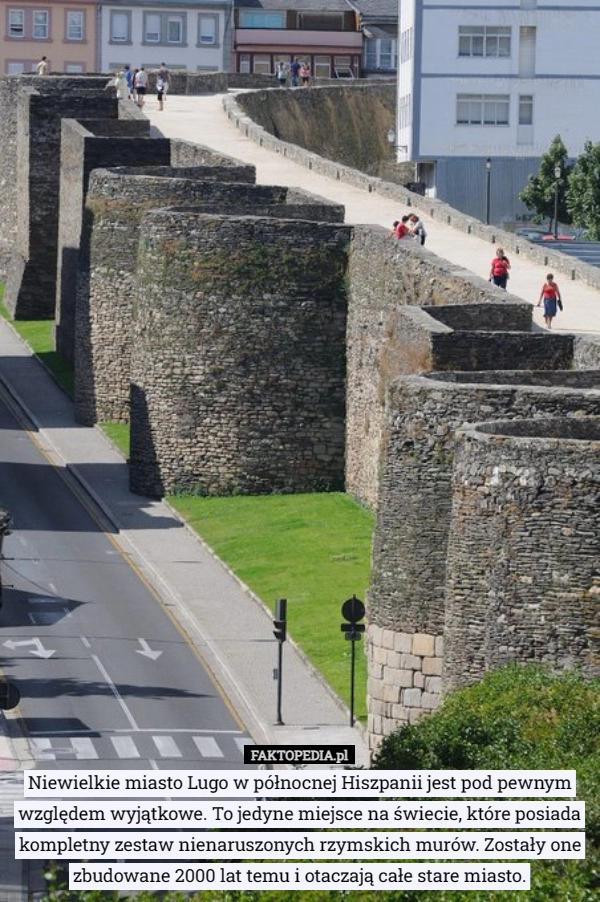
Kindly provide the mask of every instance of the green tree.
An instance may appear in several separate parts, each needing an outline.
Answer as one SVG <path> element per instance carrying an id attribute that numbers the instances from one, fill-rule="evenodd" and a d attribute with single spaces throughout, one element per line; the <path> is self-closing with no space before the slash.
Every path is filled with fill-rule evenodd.
<path id="1" fill-rule="evenodd" d="M 572 220 L 576 225 L 587 229 L 590 240 L 600 240 L 600 143 L 594 144 L 590 141 L 586 141 L 583 152 L 577 160 L 568 177 L 568 190 L 567 201 Z"/>
<path id="2" fill-rule="evenodd" d="M 600 679 L 587 683 L 573 670 L 556 676 L 541 666 L 512 664 L 488 674 L 481 682 L 450 694 L 438 711 L 417 725 L 402 727 L 384 740 L 373 766 L 377 769 L 517 769 L 530 770 L 575 769 L 577 773 L 577 798 L 586 802 L 586 860 L 553 860 L 531 862 L 531 890 L 525 894 L 518 891 L 454 891 L 402 893 L 402 902 L 491 902 L 519 902 L 525 895 L 528 902 L 590 902 L 599 898 L 600 884 Z"/>
<path id="3" fill-rule="evenodd" d="M 558 165 L 561 170 L 561 176 L 558 182 L 558 221 L 567 224 L 571 223 L 571 216 L 567 203 L 567 184 L 570 173 L 573 167 L 568 162 L 568 153 L 560 135 L 556 135 L 547 151 L 541 158 L 538 174 L 529 176 L 527 184 L 518 196 L 528 209 L 535 211 L 533 222 L 541 223 L 544 219 L 548 219 L 548 232 L 553 230 L 556 203 L 557 182 L 555 171 Z"/>

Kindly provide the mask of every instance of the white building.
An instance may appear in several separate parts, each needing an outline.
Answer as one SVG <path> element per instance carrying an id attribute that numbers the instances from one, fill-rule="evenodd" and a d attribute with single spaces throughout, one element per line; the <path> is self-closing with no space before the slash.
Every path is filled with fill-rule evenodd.
<path id="1" fill-rule="evenodd" d="M 547 150 L 555 134 L 560 134 L 572 158 L 581 153 L 585 139 L 600 141 L 600 3 L 596 0 L 460 0 L 400 0 L 397 143 L 399 160 L 417 161 L 419 177 L 428 192 L 483 220 L 490 208 L 492 223 L 524 218 L 525 208 L 515 199 L 531 172 L 537 172 L 540 156 Z"/>
<path id="2" fill-rule="evenodd" d="M 99 58 L 101 71 L 110 72 L 125 64 L 135 67 L 157 68 L 164 62 L 170 70 L 181 69 L 191 71 L 228 71 L 231 63 L 233 15 L 234 0 L 137 0 L 114 0 L 113 3 L 99 3 Z"/>

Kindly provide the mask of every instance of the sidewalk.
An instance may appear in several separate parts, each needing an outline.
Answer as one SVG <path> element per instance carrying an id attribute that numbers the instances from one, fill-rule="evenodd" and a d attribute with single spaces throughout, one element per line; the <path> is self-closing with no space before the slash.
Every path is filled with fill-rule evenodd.
<path id="1" fill-rule="evenodd" d="M 154 128 L 153 133 L 198 143 L 255 166 L 257 173 L 257 183 L 298 187 L 344 205 L 346 209 L 346 222 L 354 224 L 376 224 L 387 228 L 405 212 L 394 201 L 332 178 L 328 178 L 290 160 L 282 154 L 274 153 L 260 146 L 245 135 L 228 117 L 223 107 L 223 95 L 182 96 L 169 95 L 163 112 L 159 111 L 156 97 L 149 96 L 143 110 Z M 488 277 L 496 246 L 439 222 L 429 223 L 424 215 L 428 235 L 426 248 L 439 256 L 484 278 Z M 564 312 L 557 316 L 554 326 L 558 331 L 593 332 L 600 333 L 600 291 L 577 281 L 570 281 L 570 258 L 565 257 L 564 270 L 553 269 L 564 303 Z M 537 302 L 548 269 L 519 255 L 511 260 L 510 294 L 533 304 Z M 542 309 L 534 307 L 534 322 L 543 328 Z"/>

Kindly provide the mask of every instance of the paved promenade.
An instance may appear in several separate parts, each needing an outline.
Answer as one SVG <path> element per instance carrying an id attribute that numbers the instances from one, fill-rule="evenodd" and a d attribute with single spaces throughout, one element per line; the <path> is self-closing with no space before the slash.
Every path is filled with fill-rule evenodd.
<path id="1" fill-rule="evenodd" d="M 255 166 L 258 183 L 299 187 L 344 205 L 346 209 L 346 222 L 354 224 L 375 224 L 388 227 L 405 212 L 394 201 L 316 173 L 278 154 L 264 148 L 245 136 L 227 116 L 222 104 L 223 95 L 209 95 L 193 97 L 169 95 L 164 111 L 159 111 L 156 99 L 150 95 L 143 109 L 153 126 L 165 136 L 196 142 Z M 483 240 L 438 222 L 428 223 L 424 216 L 428 234 L 426 247 L 439 256 L 484 278 L 488 277 L 494 246 Z M 555 330 L 600 333 L 600 291 L 570 278 L 570 259 L 565 257 L 565 271 L 553 270 L 564 300 L 564 312 L 558 315 L 554 324 Z M 512 267 L 509 288 L 512 295 L 536 304 L 547 270 L 543 267 L 520 256 L 511 258 Z M 542 309 L 535 307 L 534 322 L 543 327 Z"/>

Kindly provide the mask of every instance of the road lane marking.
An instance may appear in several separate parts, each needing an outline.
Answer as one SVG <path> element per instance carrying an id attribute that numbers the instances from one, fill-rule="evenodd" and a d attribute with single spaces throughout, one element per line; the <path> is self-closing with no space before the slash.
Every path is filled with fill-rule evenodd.
<path id="1" fill-rule="evenodd" d="M 158 750 L 161 757 L 171 758 L 182 757 L 182 753 L 174 739 L 170 736 L 153 735 L 152 738 Z"/>
<path id="2" fill-rule="evenodd" d="M 119 758 L 137 758 L 141 757 L 139 752 L 132 738 L 128 736 L 114 736 L 110 738 Z"/>
<path id="3" fill-rule="evenodd" d="M 110 688 L 115 698 L 116 698 L 132 728 L 137 731 L 138 727 L 136 722 L 128 707 L 119 692 L 116 686 L 111 679 L 99 658 L 92 653 L 91 657 L 104 677 Z"/>
<path id="4" fill-rule="evenodd" d="M 206 737 L 194 736 L 193 741 L 203 757 L 222 758 L 224 755 L 216 741 L 213 737 Z"/>
<path id="5" fill-rule="evenodd" d="M 91 739 L 84 737 L 71 737 L 71 744 L 75 753 L 75 757 L 79 760 L 96 759 L 99 757 L 97 752 Z"/>

